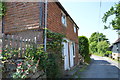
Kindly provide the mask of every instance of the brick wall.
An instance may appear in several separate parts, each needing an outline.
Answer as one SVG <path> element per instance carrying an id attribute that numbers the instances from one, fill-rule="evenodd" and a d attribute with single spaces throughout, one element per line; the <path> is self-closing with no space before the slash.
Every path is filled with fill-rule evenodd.
<path id="1" fill-rule="evenodd" d="M 67 27 L 64 26 L 61 21 L 62 12 L 60 11 L 62 11 L 61 8 L 55 3 L 52 2 L 48 3 L 48 24 L 47 28 L 54 32 L 60 33 L 66 35 L 66 38 L 70 40 L 75 42 L 76 44 L 75 48 L 76 46 L 76 53 L 75 64 L 77 64 L 78 60 L 78 30 L 75 34 L 74 29 L 73 24 L 74 26 L 74 24 L 72 20 L 67 16 Z"/>
<path id="2" fill-rule="evenodd" d="M 62 11 L 58 6 L 56 3 L 50 2 L 48 5 L 48 29 L 52 30 L 52 31 L 60 33 L 65 34 L 67 38 L 71 40 L 76 42 L 77 44 L 78 42 L 78 32 L 76 33 L 74 33 L 74 26 L 73 28 L 74 23 L 70 20 L 68 16 L 67 17 L 67 27 L 64 26 L 61 21 L 61 16 L 62 12 L 60 11 Z"/>
<path id="3" fill-rule="evenodd" d="M 23 31 L 29 29 L 39 28 L 40 16 L 39 18 L 40 14 L 40 8 L 39 3 L 31 2 L 8 2 L 10 3 L 6 3 L 7 9 L 6 16 L 5 14 L 4 21 L 4 32 L 6 33 L 10 33 L 14 32 Z M 70 40 L 75 42 L 76 44 L 76 55 L 75 62 L 77 65 L 78 59 L 78 55 L 77 57 L 78 53 L 78 30 L 77 33 L 74 33 L 74 29 L 73 25 L 74 25 L 73 21 L 68 17 L 70 16 L 67 16 L 67 27 L 64 26 L 61 21 L 62 12 L 60 11 L 62 11 L 60 7 L 54 2 L 50 2 L 49 4 L 48 2 L 48 21 L 47 28 L 54 32 L 60 33 L 66 35 L 66 38 Z"/>
<path id="4" fill-rule="evenodd" d="M 7 33 L 20 31 L 28 29 L 37 28 L 39 27 L 39 4 L 35 2 L 8 2 L 6 3 L 7 9 L 7 10 L 6 14 L 4 18 L 4 32 Z"/>

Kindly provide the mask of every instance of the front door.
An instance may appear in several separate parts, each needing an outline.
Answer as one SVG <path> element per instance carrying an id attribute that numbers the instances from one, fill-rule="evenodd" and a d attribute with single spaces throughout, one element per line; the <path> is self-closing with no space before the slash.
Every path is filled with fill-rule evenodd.
<path id="1" fill-rule="evenodd" d="M 69 65 L 69 61 L 68 50 L 68 42 L 63 42 L 64 48 L 63 46 L 63 50 L 64 62 L 64 68 L 65 70 L 69 70 L 70 69 Z"/>

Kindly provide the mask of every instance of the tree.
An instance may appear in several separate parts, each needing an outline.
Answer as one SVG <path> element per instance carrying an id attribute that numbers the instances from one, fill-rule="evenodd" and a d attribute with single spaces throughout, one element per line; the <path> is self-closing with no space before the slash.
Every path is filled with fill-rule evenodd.
<path id="1" fill-rule="evenodd" d="M 105 37 L 107 36 L 102 33 L 95 32 L 93 33 L 92 33 L 91 37 L 89 39 L 90 43 L 95 41 L 96 42 L 97 42 L 100 41 L 98 42 L 103 41 L 107 41 L 109 43 L 108 39 Z"/>
<path id="2" fill-rule="evenodd" d="M 107 11 L 104 15 L 102 19 L 103 23 L 106 23 L 109 17 L 113 15 L 115 15 L 115 18 L 112 20 L 111 21 L 107 27 L 105 24 L 104 28 L 107 29 L 111 27 L 109 26 L 112 26 L 114 30 L 120 30 L 120 0 L 119 2 L 110 8 L 111 9 Z"/>
<path id="3" fill-rule="evenodd" d="M 89 49 L 89 42 L 87 37 L 83 36 L 79 36 L 79 52 L 83 57 L 85 62 L 89 63 L 90 62 Z"/>
<path id="4" fill-rule="evenodd" d="M 109 42 L 105 35 L 102 33 L 95 32 L 93 33 L 92 34 L 90 38 L 89 37 L 90 48 L 90 52 L 93 53 L 98 53 L 98 46 L 97 48 L 98 42 L 104 41 L 108 42 L 106 43 L 109 44 Z"/>
<path id="5" fill-rule="evenodd" d="M 96 48 L 97 42 L 93 41 L 95 42 L 91 42 L 90 45 L 90 53 L 97 53 L 97 46 Z"/>
<path id="6" fill-rule="evenodd" d="M 108 50 L 109 46 L 109 44 L 105 41 L 100 41 L 102 42 L 98 42 L 97 47 L 99 54 L 104 55 L 105 55 Z"/>

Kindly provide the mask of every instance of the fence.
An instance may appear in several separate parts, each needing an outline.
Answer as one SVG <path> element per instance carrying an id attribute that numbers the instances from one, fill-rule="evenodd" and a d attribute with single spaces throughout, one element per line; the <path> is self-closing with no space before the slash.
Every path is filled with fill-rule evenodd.
<path id="1" fill-rule="evenodd" d="M 19 61 L 23 61 L 25 59 L 24 57 L 26 54 L 26 49 L 32 47 L 30 46 L 38 47 L 42 45 L 39 44 L 40 42 L 41 41 L 37 39 L 41 37 L 37 37 L 38 34 L 33 36 L 32 35 L 30 39 L 30 37 L 25 38 L 25 36 L 21 37 L 20 35 L 3 35 L 2 40 L 2 50 L 3 48 L 2 52 L 3 51 L 2 53 L 4 54 L 4 52 L 11 54 L 12 54 L 10 57 L 8 56 L 10 55 L 4 55 L 2 56 L 6 56 L 10 58 L 9 59 L 8 61 L 3 64 L 0 64 L 5 66 L 3 67 L 2 67 L 4 71 L 1 73 L 2 75 L 3 80 L 5 78 L 11 78 L 13 73 L 15 73 L 17 65 L 19 62 Z M 37 69 L 37 71 L 33 73 L 32 72 L 30 73 L 29 74 L 27 77 L 32 79 L 32 78 L 36 79 L 37 78 L 46 78 L 46 76 L 44 72 L 42 71 L 44 70 L 41 70 Z M 17 54 L 13 54 L 13 51 L 14 53 L 18 53 Z"/>
<path id="2" fill-rule="evenodd" d="M 12 50 L 13 51 L 17 51 L 15 52 L 17 53 L 18 50 L 18 54 L 15 54 L 13 55 L 12 56 L 12 57 L 19 58 L 23 58 L 25 54 L 26 49 L 31 46 L 38 47 L 39 45 L 37 43 L 37 37 L 31 38 L 33 39 L 27 38 L 26 38 L 16 35 L 3 35 L 3 36 L 2 40 L 3 38 L 2 42 L 3 40 L 3 45 L 2 46 L 3 52 L 6 51 L 8 52 L 6 53 L 11 53 L 12 54 Z"/>

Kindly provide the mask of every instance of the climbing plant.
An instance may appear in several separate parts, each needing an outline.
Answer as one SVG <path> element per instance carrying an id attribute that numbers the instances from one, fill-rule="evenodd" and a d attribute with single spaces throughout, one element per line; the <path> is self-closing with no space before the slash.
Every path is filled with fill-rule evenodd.
<path id="1" fill-rule="evenodd" d="M 63 35 L 58 33 L 54 33 L 54 32 L 48 30 L 47 33 L 47 51 L 49 55 L 48 56 L 48 62 L 49 62 L 47 66 L 47 71 L 46 69 L 47 73 L 47 77 L 50 78 L 60 78 L 62 75 L 62 51 L 63 47 L 62 42 L 64 42 L 63 38 L 66 36 Z"/>
<path id="2" fill-rule="evenodd" d="M 4 16 L 6 11 L 6 7 L 4 2 L 0 2 L 0 17 L 1 19 L 3 15 Z"/>

